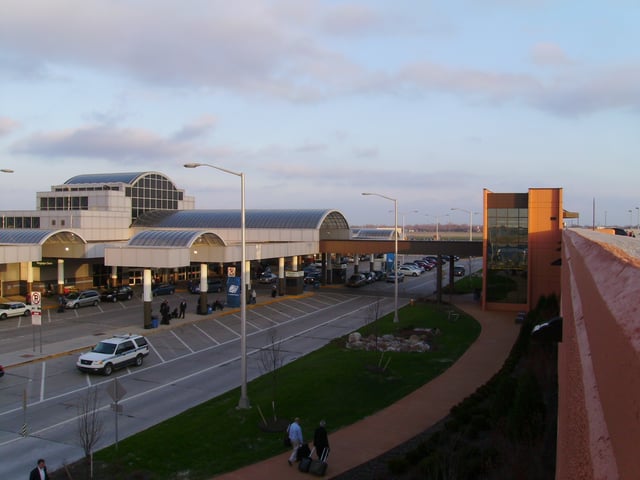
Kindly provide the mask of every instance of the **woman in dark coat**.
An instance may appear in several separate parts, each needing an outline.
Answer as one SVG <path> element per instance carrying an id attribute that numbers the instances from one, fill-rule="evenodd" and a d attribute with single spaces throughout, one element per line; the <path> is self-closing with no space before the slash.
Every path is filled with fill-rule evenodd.
<path id="1" fill-rule="evenodd" d="M 329 450 L 329 445 L 327 432 L 325 427 L 327 423 L 323 420 L 321 420 L 319 425 L 316 429 L 314 433 L 314 437 L 313 444 L 315 448 L 316 453 L 319 459 L 322 457 L 323 452 L 325 449 Z"/>

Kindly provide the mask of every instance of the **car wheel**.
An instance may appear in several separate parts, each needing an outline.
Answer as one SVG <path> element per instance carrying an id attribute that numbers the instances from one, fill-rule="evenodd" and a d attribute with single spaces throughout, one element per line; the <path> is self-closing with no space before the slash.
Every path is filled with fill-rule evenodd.
<path id="1" fill-rule="evenodd" d="M 105 376 L 109 376 L 111 375 L 113 371 L 113 367 L 111 363 L 107 363 L 103 369 L 103 372 Z"/>
<path id="2" fill-rule="evenodd" d="M 79 303 L 75 303 L 77 304 L 74 304 L 73 308 L 76 309 L 80 308 L 79 307 Z"/>
<path id="3" fill-rule="evenodd" d="M 6 313 L 2 313 L 0 316 L 0 319 L 3 320 L 7 319 L 7 315 Z"/>
<path id="4" fill-rule="evenodd" d="M 98 302 L 99 304 L 98 300 L 96 300 L 93 302 L 93 306 L 98 306 Z"/>
<path id="5" fill-rule="evenodd" d="M 115 296 L 112 297 L 112 302 L 115 303 L 117 302 L 117 297 Z"/>
<path id="6" fill-rule="evenodd" d="M 135 360 L 135 365 L 139 367 L 142 366 L 143 362 L 143 357 L 142 355 L 138 355 Z"/>
<path id="7" fill-rule="evenodd" d="M 130 294 L 127 295 L 127 300 L 131 300 L 132 299 L 132 295 Z"/>
<path id="8" fill-rule="evenodd" d="M 31 316 L 31 312 L 30 310 L 26 310 L 23 315 L 26 316 Z"/>

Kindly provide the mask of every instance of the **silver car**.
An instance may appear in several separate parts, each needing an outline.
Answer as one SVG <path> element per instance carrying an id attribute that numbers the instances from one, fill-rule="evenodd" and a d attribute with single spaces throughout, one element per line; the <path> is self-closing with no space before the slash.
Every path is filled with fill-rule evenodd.
<path id="1" fill-rule="evenodd" d="M 65 308 L 69 309 L 73 308 L 76 309 L 82 306 L 97 306 L 100 302 L 100 295 L 98 291 L 94 290 L 85 290 L 85 291 L 69 293 L 65 298 L 64 296 L 65 304 Z"/>

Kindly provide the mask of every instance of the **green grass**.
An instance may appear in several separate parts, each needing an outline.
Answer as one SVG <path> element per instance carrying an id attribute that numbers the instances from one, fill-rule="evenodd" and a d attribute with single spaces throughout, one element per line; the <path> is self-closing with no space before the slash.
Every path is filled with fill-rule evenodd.
<path id="1" fill-rule="evenodd" d="M 113 446 L 96 453 L 97 462 L 111 464 L 120 471 L 149 472 L 157 479 L 186 478 L 190 480 L 207 478 L 285 452 L 281 432 L 267 432 L 260 428 L 261 418 L 259 410 L 269 419 L 289 419 L 299 415 L 305 438 L 311 439 L 314 429 L 322 418 L 327 420 L 329 432 L 350 424 L 383 408 L 428 382 L 454 363 L 479 335 L 480 325 L 464 313 L 456 322 L 448 322 L 446 311 L 451 308 L 419 303 L 400 311 L 400 324 L 393 324 L 391 314 L 359 330 L 375 332 L 379 335 L 409 328 L 438 328 L 442 333 L 435 338 L 434 350 L 427 353 L 385 353 L 382 357 L 382 366 L 389 362 L 384 373 L 374 368 L 380 363 L 381 354 L 377 352 L 351 351 L 345 348 L 345 338 L 335 340 L 328 345 L 278 370 L 274 415 L 273 407 L 273 376 L 267 374 L 249 383 L 248 394 L 252 409 L 238 410 L 239 389 L 224 394 L 145 431 L 119 442 L 118 452 Z"/>

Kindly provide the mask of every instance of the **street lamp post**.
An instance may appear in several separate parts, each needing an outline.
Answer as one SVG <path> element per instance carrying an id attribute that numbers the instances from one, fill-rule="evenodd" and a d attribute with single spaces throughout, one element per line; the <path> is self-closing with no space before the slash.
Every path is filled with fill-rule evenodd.
<path id="1" fill-rule="evenodd" d="M 450 209 L 453 210 L 457 210 L 465 212 L 469 214 L 469 241 L 472 241 L 472 219 L 474 212 L 461 208 L 456 208 L 454 207 Z"/>
<path id="2" fill-rule="evenodd" d="M 637 211 L 637 216 L 638 220 L 637 225 L 637 230 L 640 231 L 640 207 L 635 207 L 635 208 Z"/>
<path id="3" fill-rule="evenodd" d="M 241 292 L 240 299 L 241 321 L 241 394 L 237 408 L 244 409 L 250 408 L 250 404 L 247 393 L 247 341 L 246 318 L 246 282 L 247 278 L 246 271 L 246 233 L 245 210 L 245 176 L 243 172 L 236 172 L 217 166 L 205 163 L 188 163 L 183 165 L 186 168 L 208 167 L 236 176 L 240 177 L 241 183 L 241 281 Z"/>
<path id="4" fill-rule="evenodd" d="M 629 228 L 631 229 L 633 228 L 633 224 L 632 217 L 633 211 L 630 209 L 629 208 L 628 212 L 630 215 L 630 219 Z"/>
<path id="5" fill-rule="evenodd" d="M 394 266 L 393 270 L 394 272 L 394 316 L 393 323 L 399 323 L 398 310 L 398 272 L 397 268 L 398 256 L 398 220 L 397 199 L 376 193 L 365 192 L 361 195 L 370 196 L 377 196 L 392 201 L 394 204 Z"/>
<path id="6" fill-rule="evenodd" d="M 438 241 L 439 241 L 439 215 L 433 215 L 425 214 L 425 216 L 430 217 L 432 216 L 435 217 L 436 221 L 435 240 Z"/>

